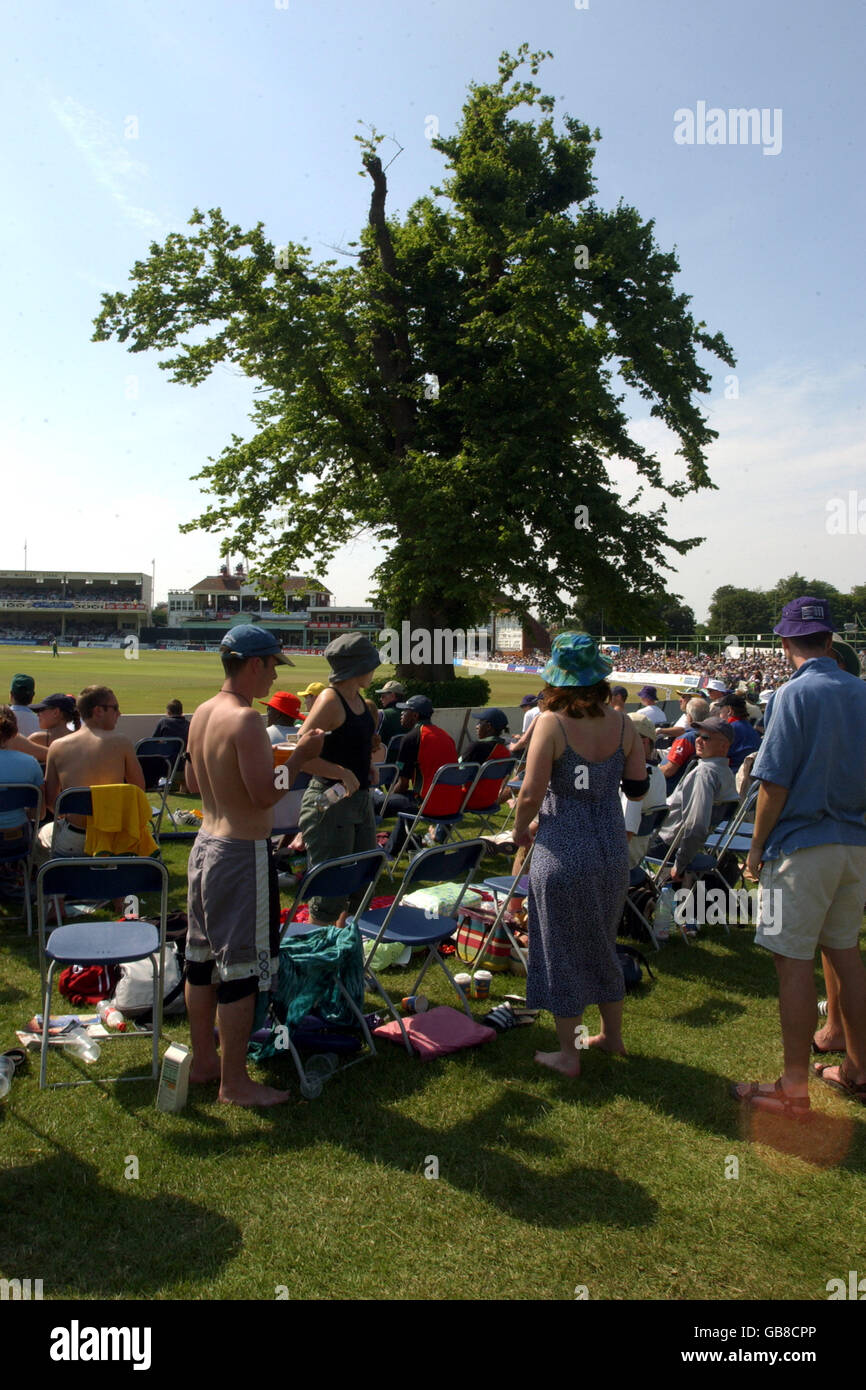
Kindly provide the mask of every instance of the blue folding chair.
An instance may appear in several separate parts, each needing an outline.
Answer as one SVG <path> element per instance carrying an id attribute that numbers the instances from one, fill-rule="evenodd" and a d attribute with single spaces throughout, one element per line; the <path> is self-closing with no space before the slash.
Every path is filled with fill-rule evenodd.
<path id="1" fill-rule="evenodd" d="M 483 962 L 489 944 L 500 927 L 506 933 L 512 949 L 526 971 L 528 967 L 527 950 L 516 940 L 508 912 L 508 903 L 513 898 L 525 898 L 528 893 L 528 871 L 535 846 L 534 839 L 517 873 L 509 876 L 493 876 L 472 887 L 492 893 L 496 907 L 495 914 L 488 924 L 485 937 L 472 964 Z"/>
<path id="2" fill-rule="evenodd" d="M 161 1026 L 169 874 L 160 860 L 132 857 L 65 858 L 50 861 L 41 867 L 37 876 L 37 912 L 41 974 L 43 982 L 43 1017 L 39 1089 L 45 1089 L 54 970 L 57 965 L 94 965 L 105 967 L 151 958 L 153 977 L 153 1013 L 152 1032 L 152 1064 L 150 1074 L 99 1079 L 106 1081 L 157 1079 L 159 1068 L 159 1038 Z M 46 907 L 49 900 L 70 897 L 98 900 L 159 895 L 159 926 L 145 920 L 90 921 L 57 926 L 46 939 Z M 90 1084 L 90 1080 L 56 1083 L 51 1087 Z M 139 1031 L 136 1035 L 110 1034 L 110 1038 L 142 1035 Z"/>
<path id="3" fill-rule="evenodd" d="M 639 863 L 629 871 L 629 886 L 626 898 L 624 917 L 632 916 L 636 918 L 649 936 L 656 950 L 662 949 L 655 933 L 652 918 L 643 911 L 632 895 L 639 892 L 644 899 L 651 893 L 653 904 L 657 901 L 658 891 L 655 881 Z M 640 838 L 654 835 L 668 814 L 668 806 L 664 804 L 648 811 L 641 816 L 636 834 Z"/>
<path id="4" fill-rule="evenodd" d="M 374 802 L 374 816 L 377 824 L 381 824 L 388 814 L 387 807 L 389 800 L 399 778 L 400 770 L 398 763 L 384 763 L 376 765 L 378 777 L 377 786 L 384 794 L 382 803 L 377 808 Z"/>
<path id="5" fill-rule="evenodd" d="M 23 863 L 23 891 L 24 917 L 20 919 L 16 917 L 4 918 L 4 922 L 26 921 L 28 937 L 32 935 L 31 879 L 36 833 L 42 814 L 42 788 L 29 784 L 8 783 L 0 785 L 0 812 L 21 811 L 33 813 L 32 818 L 26 820 L 21 828 L 20 843 L 14 831 L 4 832 L 0 842 L 0 865 Z"/>
<path id="6" fill-rule="evenodd" d="M 324 1080 L 375 1053 L 376 1048 L 360 1006 L 363 1002 L 363 951 L 359 933 L 348 922 L 346 928 L 320 927 L 312 923 L 295 923 L 291 920 L 298 906 L 314 897 L 350 897 L 363 892 L 359 912 L 365 909 L 387 857 L 383 850 L 373 850 L 326 861 L 309 869 L 299 882 L 281 934 L 279 983 L 279 1001 L 270 1000 L 270 1016 L 280 1039 L 275 1050 L 289 1051 L 298 1073 L 301 1093 L 306 1100 L 320 1096 Z M 320 995 L 333 978 L 340 997 L 360 1030 L 368 1050 L 340 1065 L 333 1054 L 313 1054 L 304 1065 L 291 1031 L 316 1007 L 316 988 Z M 323 972 L 315 951 L 319 944 L 322 955 L 327 948 L 334 966 Z M 280 987 L 289 976 L 297 988 L 285 998 Z M 293 1007 L 295 999 L 303 999 L 297 1008 Z M 305 987 L 312 980 L 312 993 Z"/>
<path id="7" fill-rule="evenodd" d="M 463 816 L 471 815 L 481 817 L 482 827 L 492 831 L 490 817 L 502 810 L 499 798 L 503 786 L 517 767 L 518 759 L 512 756 L 503 758 L 491 759 L 480 765 L 463 808 Z"/>
<path id="8" fill-rule="evenodd" d="M 167 798 L 185 750 L 183 739 L 176 737 L 146 738 L 138 741 L 135 750 L 145 781 L 145 791 L 149 794 L 155 792 L 160 795 L 160 803 L 153 815 L 153 834 L 158 843 L 163 817 L 167 811 L 173 830 L 177 828 L 172 811 L 167 805 Z"/>
<path id="9" fill-rule="evenodd" d="M 395 942 L 407 946 L 428 948 L 422 968 L 409 992 L 416 995 L 431 963 L 437 965 L 448 979 L 468 1017 L 472 1017 L 465 995 L 436 949 L 458 930 L 457 911 L 484 852 L 483 841 L 476 839 L 444 847 L 432 847 L 418 854 L 410 861 L 391 907 L 359 912 L 354 918 L 362 937 L 369 945 L 365 958 L 365 970 L 369 980 L 399 1024 L 407 1050 L 412 1055 L 412 1049 L 403 1021 L 372 967 L 375 951 L 382 942 Z M 430 916 L 429 909 L 404 904 L 403 900 L 412 888 L 420 883 L 435 884 L 455 882 L 464 879 L 450 916 Z"/>
<path id="10" fill-rule="evenodd" d="M 437 770 L 417 811 L 398 811 L 398 819 L 406 823 L 406 837 L 401 848 L 394 858 L 392 867 L 396 866 L 407 849 L 410 856 L 423 848 L 416 835 L 420 823 L 444 827 L 446 840 L 450 835 L 451 830 L 462 822 L 465 805 L 471 792 L 479 767 L 478 763 L 444 764 Z M 429 812 L 428 808 L 438 790 L 446 786 L 460 788 L 463 792 L 457 811 L 449 815 Z"/>

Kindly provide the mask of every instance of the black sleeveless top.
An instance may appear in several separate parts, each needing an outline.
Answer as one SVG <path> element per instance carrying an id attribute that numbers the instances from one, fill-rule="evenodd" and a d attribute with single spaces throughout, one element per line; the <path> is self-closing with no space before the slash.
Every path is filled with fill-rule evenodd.
<path id="1" fill-rule="evenodd" d="M 374 719 L 365 705 L 362 714 L 354 713 L 340 692 L 336 691 L 344 707 L 345 722 L 325 736 L 321 757 L 348 769 L 357 777 L 360 790 L 369 787 L 371 747 L 375 730 Z"/>

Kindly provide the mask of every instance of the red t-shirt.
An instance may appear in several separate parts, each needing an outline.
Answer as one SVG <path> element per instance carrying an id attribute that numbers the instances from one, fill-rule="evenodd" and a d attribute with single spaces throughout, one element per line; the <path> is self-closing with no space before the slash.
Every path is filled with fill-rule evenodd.
<path id="1" fill-rule="evenodd" d="M 420 725 L 420 743 L 417 764 L 422 776 L 421 798 L 425 796 L 439 767 L 458 762 L 455 742 L 446 731 L 430 723 Z M 425 815 L 451 815 L 456 814 L 465 795 L 466 787 L 446 786 L 438 789 L 425 808 Z"/>

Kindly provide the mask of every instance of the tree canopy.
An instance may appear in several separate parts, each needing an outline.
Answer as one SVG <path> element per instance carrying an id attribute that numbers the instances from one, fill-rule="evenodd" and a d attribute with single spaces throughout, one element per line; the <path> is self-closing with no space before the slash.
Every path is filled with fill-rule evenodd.
<path id="1" fill-rule="evenodd" d="M 835 624 L 841 629 L 846 623 L 857 623 L 861 631 L 866 627 L 866 585 L 857 586 L 847 594 L 841 592 L 831 583 L 816 578 L 808 579 L 797 572 L 781 579 L 769 590 L 741 588 L 731 585 L 720 586 L 712 596 L 707 627 L 711 633 L 721 635 L 769 635 L 779 620 L 782 608 L 794 598 L 806 595 L 828 599 Z"/>
<path id="2" fill-rule="evenodd" d="M 389 547 L 374 576 L 375 597 L 393 621 L 408 618 L 417 626 L 468 627 L 487 615 L 493 595 L 508 595 L 518 613 L 536 606 L 545 620 L 563 617 L 579 592 L 593 611 L 603 606 L 609 629 L 642 622 L 657 605 L 670 552 L 685 553 L 701 539 L 669 537 L 664 503 L 646 496 L 647 487 L 678 497 L 711 484 L 705 453 L 715 436 L 695 400 L 712 385 L 699 351 L 735 365 L 729 344 L 691 316 L 688 297 L 673 288 L 679 262 L 655 244 L 652 224 L 623 202 L 607 211 L 597 205 L 592 169 L 599 133 L 567 114 L 556 124 L 553 98 L 514 76 L 525 63 L 534 77 L 545 56 L 522 45 L 516 56 L 502 54 L 496 82 L 471 86 L 454 134 L 432 140 L 445 162 L 445 178 L 401 217 L 389 215 L 380 135 L 360 136 L 363 169 L 372 184 L 368 221 L 342 263 L 314 261 L 303 244 L 274 247 L 261 223 L 245 232 L 216 209 L 192 213 L 190 234 L 172 233 L 132 268 L 130 292 L 104 295 L 94 339 L 126 342 L 132 352 L 156 350 L 174 382 L 197 386 L 221 363 L 231 363 L 259 384 L 251 438 L 236 437 L 196 475 L 213 500 L 186 528 L 226 532 L 260 577 L 273 583 L 298 565 L 322 568 L 338 547 L 365 529 Z M 675 436 L 681 466 L 672 478 L 630 432 L 624 387 L 632 388 Z M 615 483 L 620 459 L 630 461 L 642 482 L 626 501 Z"/>

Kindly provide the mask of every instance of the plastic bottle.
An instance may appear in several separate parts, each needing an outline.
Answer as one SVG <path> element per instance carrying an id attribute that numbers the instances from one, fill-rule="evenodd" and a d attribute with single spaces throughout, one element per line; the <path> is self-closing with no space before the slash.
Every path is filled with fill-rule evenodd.
<path id="1" fill-rule="evenodd" d="M 15 1071 L 15 1064 L 11 1058 L 4 1056 L 0 1056 L 0 1100 L 8 1094 Z"/>
<path id="2" fill-rule="evenodd" d="M 83 1028 L 75 1028 L 69 1035 L 70 1040 L 64 1044 L 72 1055 L 80 1057 L 87 1062 L 92 1062 L 98 1059 L 100 1052 L 99 1046 L 88 1034 Z"/>
<path id="3" fill-rule="evenodd" d="M 347 795 L 347 791 L 345 787 L 342 783 L 338 782 L 325 791 L 317 798 L 316 805 L 316 809 L 320 811 L 326 811 L 331 806 Z"/>
<path id="4" fill-rule="evenodd" d="M 103 1000 L 97 1006 L 97 1011 L 100 1021 L 106 1029 L 121 1032 L 132 1031 L 132 1026 L 122 1013 L 109 1000 Z"/>
<path id="5" fill-rule="evenodd" d="M 661 889 L 653 920 L 653 929 L 657 940 L 664 941 L 669 939 L 671 930 L 675 928 L 674 908 L 675 904 L 674 889 L 671 885 L 667 885 Z"/>

